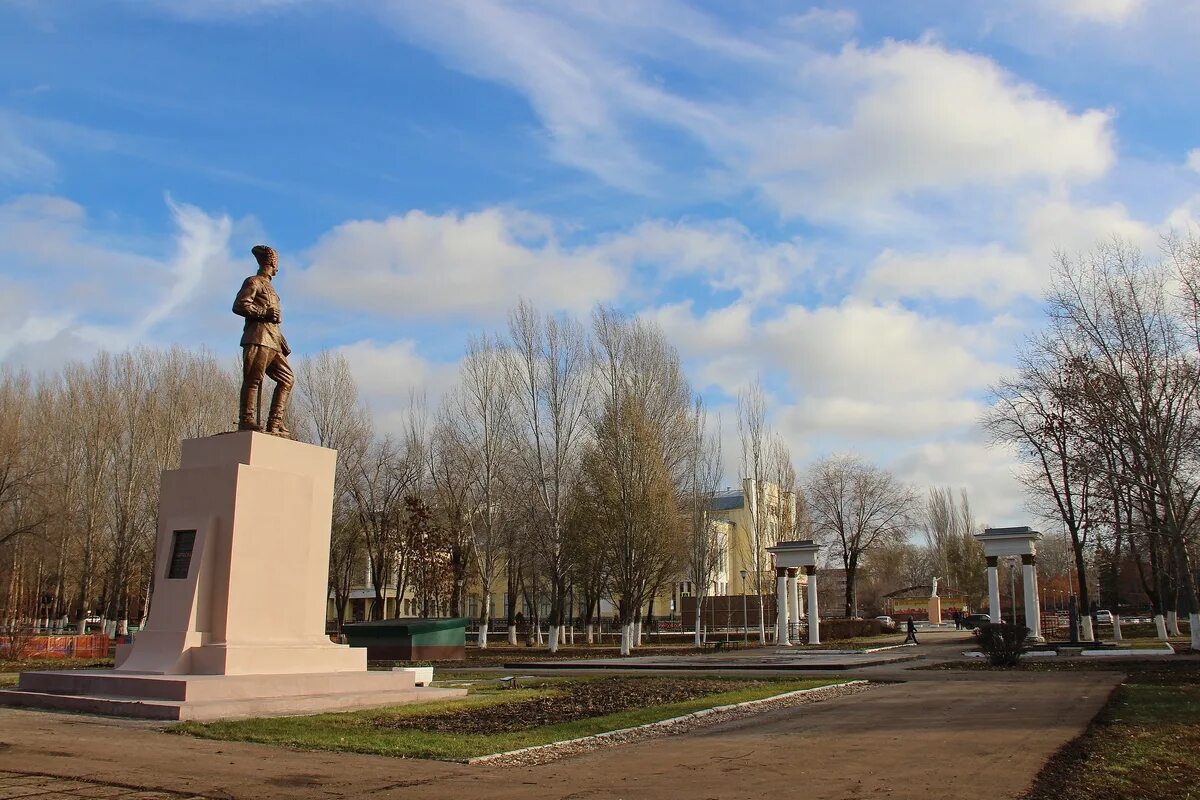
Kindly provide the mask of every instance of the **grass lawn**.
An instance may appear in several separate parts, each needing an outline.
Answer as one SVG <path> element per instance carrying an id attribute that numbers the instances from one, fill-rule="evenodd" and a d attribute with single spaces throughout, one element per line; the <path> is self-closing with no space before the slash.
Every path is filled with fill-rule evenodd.
<path id="1" fill-rule="evenodd" d="M 903 644 L 905 638 L 904 634 L 882 634 L 884 635 L 843 639 L 825 640 L 819 645 L 809 645 L 805 642 L 798 645 L 796 649 L 809 650 L 852 650 L 883 647 Z"/>
<path id="2" fill-rule="evenodd" d="M 29 658 L 18 661 L 8 660 L 0 660 L 0 689 L 18 684 L 19 672 L 30 671 L 42 671 L 76 669 L 97 669 L 112 668 L 114 659 L 110 658 L 81 658 L 56 659 L 44 658 Z"/>
<path id="3" fill-rule="evenodd" d="M 512 718 L 548 696 L 569 699 L 582 683 L 620 680 L 622 688 L 639 687 L 653 695 L 660 690 L 666 694 L 685 685 L 688 679 L 656 678 L 536 679 L 516 689 L 498 689 L 491 685 L 472 688 L 465 698 L 356 712 L 204 723 L 181 723 L 170 730 L 205 738 L 254 742 L 309 749 L 344 751 L 402 757 L 461 759 L 565 740 L 650 723 L 717 706 L 765 698 L 791 691 L 841 683 L 837 680 L 760 680 L 704 678 L 701 696 L 675 702 L 647 704 L 586 717 L 549 724 L 537 724 L 543 717 L 532 717 L 531 726 L 504 730 L 489 729 L 497 718 L 503 720 L 500 728 L 513 728 Z M 471 732 L 444 729 L 457 721 L 473 719 Z M 513 714 L 494 706 L 512 706 Z"/>
<path id="4" fill-rule="evenodd" d="M 1165 650 L 1165 643 L 1157 638 L 1152 639 L 1125 639 L 1121 644 L 1131 649 L 1142 650 Z M 1183 650 L 1187 650 L 1190 642 L 1186 640 L 1180 640 L 1172 639 L 1171 642 L 1177 651 Z"/>
<path id="5" fill-rule="evenodd" d="M 1025 800 L 1197 800 L 1200 796 L 1200 661 L 1182 660 L 1165 663 L 1120 665 L 1130 676 L 1083 735 L 1059 751 L 1043 770 Z"/>

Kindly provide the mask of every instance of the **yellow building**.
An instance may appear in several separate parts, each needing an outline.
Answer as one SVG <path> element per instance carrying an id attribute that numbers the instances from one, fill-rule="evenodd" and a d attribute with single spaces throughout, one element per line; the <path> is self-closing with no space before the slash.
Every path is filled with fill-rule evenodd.
<path id="1" fill-rule="evenodd" d="M 795 493 L 780 491 L 776 485 L 744 478 L 741 488 L 718 492 L 711 504 L 710 523 L 718 540 L 720 557 L 713 577 L 705 594 L 709 597 L 761 593 L 772 596 L 776 585 L 772 558 L 765 549 L 781 541 L 808 537 L 798 530 Z M 682 570 L 676 580 L 664 587 L 653 602 L 653 613 L 659 619 L 679 616 L 683 597 L 698 594 L 687 570 Z M 345 617 L 349 621 L 367 619 L 375 602 L 368 563 L 365 557 L 362 569 L 363 580 L 352 589 Z M 411 587 L 397 600 L 394 578 L 383 591 L 386 617 L 417 615 L 420 610 Z M 478 618 L 482 610 L 481 588 L 473 580 L 468 586 L 462 611 L 469 618 Z M 507 600 L 502 570 L 491 599 L 491 615 L 494 620 L 504 618 Z M 616 613 L 609 602 L 601 601 L 600 617 L 611 618 Z M 544 620 L 549 614 L 548 600 L 539 596 L 540 616 Z M 331 595 L 327 617 L 335 618 L 335 606 Z M 583 610 L 574 607 L 567 612 L 572 619 Z M 522 596 L 518 602 L 523 612 L 528 613 Z M 756 538 L 755 522 L 759 525 Z M 642 612 L 650 612 L 649 605 Z"/>
<path id="2" fill-rule="evenodd" d="M 771 556 L 765 549 L 781 541 L 808 537 L 800 531 L 802 520 L 798 519 L 796 499 L 794 492 L 781 492 L 777 485 L 764 482 L 760 484 L 748 478 L 743 480 L 742 488 L 721 490 L 713 499 L 710 514 L 712 523 L 720 527 L 719 535 L 724 541 L 719 575 L 707 592 L 709 596 L 753 594 L 760 590 L 766 596 L 775 592 L 775 575 Z M 672 609 L 682 607 L 677 598 L 697 594 L 685 576 L 677 582 L 672 593 Z M 755 524 L 757 519 L 759 526 L 756 537 Z"/>

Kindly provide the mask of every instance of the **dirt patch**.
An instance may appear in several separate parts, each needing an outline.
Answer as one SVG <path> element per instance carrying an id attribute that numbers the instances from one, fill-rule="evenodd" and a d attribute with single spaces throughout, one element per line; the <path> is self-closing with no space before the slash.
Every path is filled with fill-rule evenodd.
<path id="1" fill-rule="evenodd" d="M 1117 672 L 1128 676 L 1128 681 L 1133 683 L 1157 685 L 1183 685 L 1200 684 L 1200 659 L 1193 657 L 1175 657 L 1173 658 L 1104 660 L 1100 658 L 1084 659 L 1069 659 L 1057 658 L 1042 660 L 1023 660 L 1015 667 L 994 667 L 985 661 L 966 661 L 946 662 L 916 668 L 923 670 L 992 671 L 997 672 L 1013 671 L 1049 673 L 1056 672 Z"/>
<path id="2" fill-rule="evenodd" d="M 619 677 L 563 683 L 540 696 L 520 701 L 418 716 L 380 718 L 375 723 L 377 727 L 468 734 L 491 734 L 517 731 L 611 714 L 636 708 L 670 704 L 757 685 L 763 682 L 665 678 L 642 679 Z"/>

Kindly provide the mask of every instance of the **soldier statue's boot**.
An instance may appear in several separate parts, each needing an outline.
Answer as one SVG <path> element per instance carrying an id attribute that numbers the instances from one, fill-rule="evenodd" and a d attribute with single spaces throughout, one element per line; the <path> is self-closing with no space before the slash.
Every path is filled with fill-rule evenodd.
<path id="1" fill-rule="evenodd" d="M 249 431 L 262 432 L 263 428 L 258 420 L 257 408 L 259 400 L 259 394 L 261 386 L 261 376 L 256 380 L 248 376 L 244 376 L 240 393 L 239 421 L 238 426 L 238 431 Z"/>
<path id="2" fill-rule="evenodd" d="M 291 390 L 291 383 L 279 382 L 274 391 L 266 429 L 267 433 L 279 436 L 290 438 L 292 433 L 284 425 L 284 413 Z"/>

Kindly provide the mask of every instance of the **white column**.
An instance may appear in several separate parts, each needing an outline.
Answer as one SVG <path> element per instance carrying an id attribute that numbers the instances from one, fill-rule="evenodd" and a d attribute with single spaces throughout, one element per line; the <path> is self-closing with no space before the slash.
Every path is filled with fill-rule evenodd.
<path id="1" fill-rule="evenodd" d="M 815 567 L 804 567 L 808 578 L 808 612 L 809 634 L 809 643 L 814 645 L 820 644 L 819 625 L 819 616 L 816 574 Z"/>
<path id="2" fill-rule="evenodd" d="M 787 568 L 777 567 L 777 600 L 776 644 L 782 646 L 791 645 L 788 633 L 788 608 L 789 594 L 787 582 Z"/>
<path id="3" fill-rule="evenodd" d="M 799 576 L 800 569 L 798 572 L 796 590 L 796 599 L 797 603 L 796 608 L 797 621 L 805 618 L 805 603 L 804 601 L 805 591 L 801 586 Z"/>
<path id="4" fill-rule="evenodd" d="M 1040 620 L 1040 607 L 1037 586 L 1034 555 L 1028 554 L 1022 556 L 1023 568 L 1023 580 L 1025 611 L 1025 623 L 1029 631 L 1029 636 L 1037 639 L 1041 639 Z"/>
<path id="5" fill-rule="evenodd" d="M 789 624 L 798 624 L 801 616 L 802 606 L 800 601 L 798 571 L 796 568 L 788 568 L 788 575 L 789 607 Z"/>
<path id="6" fill-rule="evenodd" d="M 990 555 L 987 559 L 987 577 L 989 601 L 989 614 L 992 622 L 998 624 L 1001 620 L 1000 595 L 999 590 L 997 562 L 997 557 Z"/>

